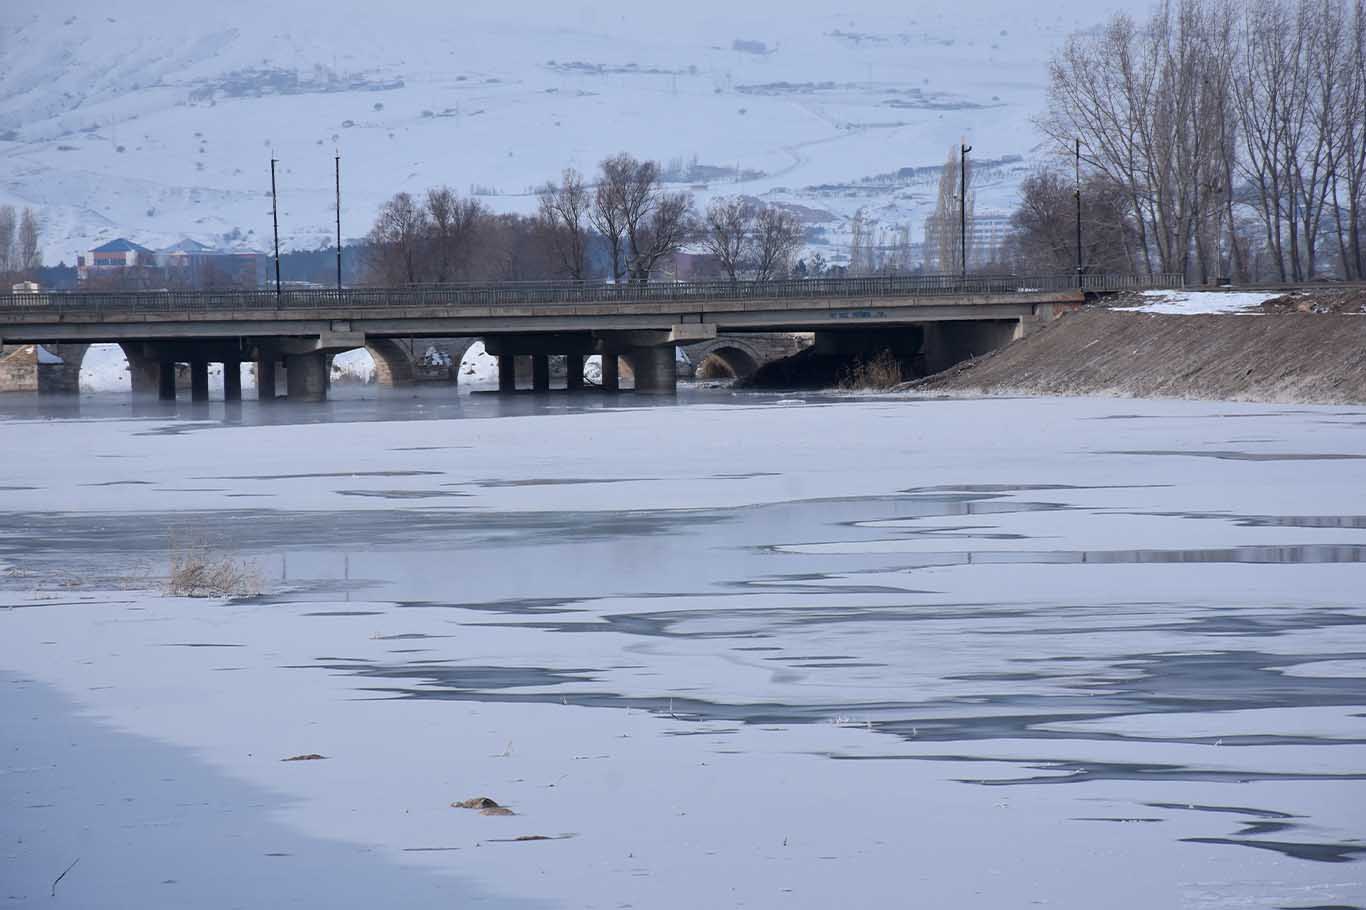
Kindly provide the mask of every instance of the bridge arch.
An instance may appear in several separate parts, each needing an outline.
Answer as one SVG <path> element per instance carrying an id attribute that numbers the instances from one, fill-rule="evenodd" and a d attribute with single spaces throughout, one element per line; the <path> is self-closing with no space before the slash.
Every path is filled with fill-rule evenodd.
<path id="1" fill-rule="evenodd" d="M 364 349 L 372 356 L 374 364 L 374 379 L 377 384 L 392 386 L 408 385 L 414 382 L 416 377 L 415 363 L 417 358 L 410 345 L 396 339 L 368 339 Z"/>
<path id="2" fill-rule="evenodd" d="M 431 348 L 450 358 L 450 382 L 458 382 L 459 367 L 466 353 L 480 339 L 474 338 L 368 338 L 365 346 L 356 350 L 363 350 L 368 354 L 373 364 L 373 379 L 377 384 L 389 386 L 404 386 L 418 381 L 424 357 Z"/>
<path id="3" fill-rule="evenodd" d="M 768 358 L 752 344 L 744 340 L 732 337 L 725 337 L 687 348 L 687 353 L 695 365 L 696 377 L 700 379 L 713 379 L 728 378 L 743 379 L 753 375 Z"/>

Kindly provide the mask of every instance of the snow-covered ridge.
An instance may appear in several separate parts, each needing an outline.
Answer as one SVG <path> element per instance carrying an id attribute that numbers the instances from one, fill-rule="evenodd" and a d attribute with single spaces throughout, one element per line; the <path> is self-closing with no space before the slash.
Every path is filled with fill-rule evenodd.
<path id="1" fill-rule="evenodd" d="M 918 235 L 933 187 L 875 187 L 857 192 L 809 192 L 806 187 L 852 184 L 872 175 L 937 164 L 965 136 L 983 157 L 1040 155 L 1030 118 L 1042 107 L 1046 56 L 1069 30 L 1094 24 L 1113 7 L 1144 8 L 1140 0 L 1053 3 L 1046 14 L 999 0 L 920 4 L 911 12 L 886 0 L 860 0 L 837 13 L 763 0 L 743 6 L 703 0 L 684 9 L 641 9 L 515 0 L 473 14 L 433 0 L 401 0 L 381 6 L 259 1 L 177 8 L 142 0 L 96 9 L 83 0 L 8 0 L 0 11 L 0 200 L 34 207 L 46 216 L 45 257 L 52 264 L 119 234 L 156 247 L 186 234 L 209 242 L 234 231 L 261 248 L 269 237 L 269 157 L 280 159 L 281 228 L 286 247 L 312 247 L 332 236 L 332 155 L 343 155 L 343 231 L 362 235 L 381 201 L 396 192 L 447 183 L 464 192 L 476 187 L 498 211 L 531 211 L 531 189 L 571 165 L 590 172 L 602 157 L 624 149 L 665 162 L 696 160 L 714 170 L 696 186 L 699 197 L 740 192 L 819 208 L 833 215 L 832 237 L 859 207 L 887 230 L 907 222 Z M 1018 173 L 980 190 L 978 209 L 1009 207 Z"/>

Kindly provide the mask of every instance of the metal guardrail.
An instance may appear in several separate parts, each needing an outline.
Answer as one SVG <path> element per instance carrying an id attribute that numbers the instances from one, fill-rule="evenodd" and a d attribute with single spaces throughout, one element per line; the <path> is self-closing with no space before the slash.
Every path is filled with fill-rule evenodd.
<path id="1" fill-rule="evenodd" d="M 0 312 L 35 311 L 94 315 L 175 312 L 438 308 L 480 308 L 514 306 L 567 306 L 593 304 L 697 303 L 763 300 L 903 298 L 990 295 L 1077 290 L 1077 275 L 1025 276 L 933 276 L 791 279 L 768 281 L 719 281 L 642 284 L 576 283 L 510 283 L 491 285 L 419 285 L 396 288 L 302 289 L 243 291 L 178 291 L 48 292 L 0 295 Z M 1182 287 L 1182 276 L 1084 275 L 1081 286 L 1089 292 Z"/>

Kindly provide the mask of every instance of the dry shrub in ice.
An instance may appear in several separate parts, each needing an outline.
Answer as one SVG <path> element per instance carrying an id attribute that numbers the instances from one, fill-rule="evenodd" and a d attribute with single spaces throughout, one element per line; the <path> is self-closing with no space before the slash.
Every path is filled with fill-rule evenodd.
<path id="1" fill-rule="evenodd" d="M 261 593 L 262 581 L 259 573 L 252 564 L 227 555 L 213 552 L 207 544 L 178 545 L 172 540 L 169 573 L 166 590 L 170 596 L 207 597 L 249 596 Z"/>

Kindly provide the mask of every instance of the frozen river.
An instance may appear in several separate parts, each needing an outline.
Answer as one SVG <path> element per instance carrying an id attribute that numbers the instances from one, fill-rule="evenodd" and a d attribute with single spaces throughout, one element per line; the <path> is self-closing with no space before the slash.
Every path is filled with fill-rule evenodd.
<path id="1" fill-rule="evenodd" d="M 17 907 L 267 907 L 808 908 L 1364 908 L 1366 893 L 1366 410 L 1124 400 L 843 400 L 686 391 L 675 406 L 632 400 L 352 393 L 322 406 L 132 408 L 120 399 L 85 398 L 77 410 L 17 397 L 0 402 L 0 904 Z M 236 601 L 172 598 L 159 593 L 171 542 L 190 538 L 255 566 L 265 593 Z M 516 814 L 487 815 L 450 804 L 486 795 Z"/>

